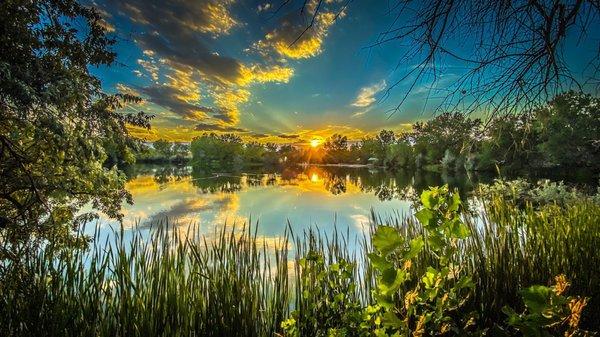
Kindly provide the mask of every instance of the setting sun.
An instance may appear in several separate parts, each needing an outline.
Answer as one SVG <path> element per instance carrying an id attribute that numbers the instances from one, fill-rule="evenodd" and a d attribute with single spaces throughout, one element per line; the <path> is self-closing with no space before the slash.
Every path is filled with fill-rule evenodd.
<path id="1" fill-rule="evenodd" d="M 318 147 L 321 143 L 322 141 L 319 139 L 315 138 L 310 141 L 310 146 L 314 148 Z"/>

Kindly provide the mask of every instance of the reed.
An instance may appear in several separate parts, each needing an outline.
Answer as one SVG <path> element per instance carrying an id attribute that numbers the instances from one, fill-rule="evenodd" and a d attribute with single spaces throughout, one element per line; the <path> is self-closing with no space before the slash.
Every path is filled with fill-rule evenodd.
<path id="1" fill-rule="evenodd" d="M 195 226 L 182 235 L 173 225 L 165 223 L 155 226 L 149 239 L 134 231 L 133 237 L 125 240 L 123 230 L 116 234 L 113 241 L 98 242 L 100 235 L 95 235 L 96 240 L 89 251 L 80 250 L 64 252 L 61 256 L 50 255 L 45 251 L 12 265 L 5 265 L 1 287 L 0 329 L 8 335 L 51 336 L 273 336 L 288 311 L 287 244 L 285 236 L 275 247 L 267 247 L 249 227 L 222 229 L 210 240 L 200 236 Z"/>
<path id="2" fill-rule="evenodd" d="M 515 308 L 524 307 L 518 290 L 534 284 L 549 284 L 555 275 L 566 274 L 572 282 L 570 292 L 591 297 L 581 325 L 595 331 L 600 328 L 600 252 L 600 205 L 591 199 L 583 198 L 563 205 L 551 204 L 535 207 L 531 204 L 519 206 L 504 197 L 496 195 L 484 200 L 475 199 L 480 210 L 464 214 L 464 220 L 473 234 L 461 244 L 453 264 L 472 277 L 476 287 L 467 309 L 480 313 L 482 324 L 488 326 L 506 320 L 501 308 L 506 305 Z M 397 216 L 385 218 L 372 214 L 371 232 L 380 224 L 395 226 L 409 239 L 422 235 L 424 230 L 413 216 Z M 413 260 L 413 267 L 417 274 L 421 274 L 430 266 L 437 267 L 427 245 L 420 255 Z"/>

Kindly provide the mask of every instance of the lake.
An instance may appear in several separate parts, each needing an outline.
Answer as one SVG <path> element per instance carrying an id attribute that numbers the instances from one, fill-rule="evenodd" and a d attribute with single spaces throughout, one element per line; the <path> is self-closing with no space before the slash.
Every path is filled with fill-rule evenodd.
<path id="1" fill-rule="evenodd" d="M 192 225 L 198 226 L 201 233 L 209 236 L 226 225 L 242 226 L 250 221 L 254 224 L 258 223 L 258 234 L 266 239 L 275 239 L 284 233 L 288 224 L 296 235 L 309 228 L 318 228 L 328 233 L 336 226 L 352 238 L 359 236 L 368 228 L 372 211 L 384 218 L 407 214 L 411 205 L 410 196 L 417 195 L 429 186 L 448 184 L 459 189 L 464 198 L 480 182 L 491 182 L 495 176 L 488 174 L 450 174 L 427 172 L 403 171 L 389 172 L 381 169 L 361 167 L 297 166 L 280 169 L 268 169 L 264 168 L 234 172 L 208 171 L 187 166 L 137 164 L 127 169 L 128 180 L 125 187 L 133 196 L 134 205 L 125 204 L 123 208 L 125 235 L 133 229 L 149 232 L 167 221 L 180 231 L 184 232 Z M 106 231 L 119 226 L 116 222 L 101 217 L 102 228 Z M 556 179 L 565 177 L 550 177 Z"/>

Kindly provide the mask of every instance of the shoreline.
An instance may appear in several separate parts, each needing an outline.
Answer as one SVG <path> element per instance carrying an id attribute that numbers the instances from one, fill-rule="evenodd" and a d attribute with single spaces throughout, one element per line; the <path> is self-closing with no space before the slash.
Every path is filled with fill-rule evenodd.
<path id="1" fill-rule="evenodd" d="M 311 166 L 332 167 L 338 167 L 359 168 L 383 168 L 382 166 L 378 166 L 367 164 L 355 164 L 343 163 L 333 164 L 313 163 L 299 163 L 298 166 L 307 167 Z"/>

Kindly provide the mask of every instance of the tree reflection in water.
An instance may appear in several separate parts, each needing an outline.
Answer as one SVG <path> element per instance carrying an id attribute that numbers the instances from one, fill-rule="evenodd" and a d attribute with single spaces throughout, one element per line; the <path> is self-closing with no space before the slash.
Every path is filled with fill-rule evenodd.
<path id="1" fill-rule="evenodd" d="M 136 165 L 127 171 L 129 179 L 142 175 L 153 175 L 156 182 L 162 185 L 185 178 L 189 178 L 195 187 L 202 193 L 234 193 L 248 188 L 272 186 L 294 186 L 310 183 L 314 186 L 322 186 L 323 190 L 333 195 L 340 195 L 358 189 L 363 192 L 373 194 L 383 201 L 398 199 L 409 199 L 430 186 L 447 184 L 452 188 L 458 188 L 463 196 L 467 195 L 478 182 L 489 182 L 494 178 L 489 176 L 412 171 L 408 170 L 388 171 L 380 169 L 368 168 L 317 166 L 296 166 L 279 169 L 267 169 L 259 168 L 251 170 L 222 172 L 198 167 L 167 165 Z"/>

